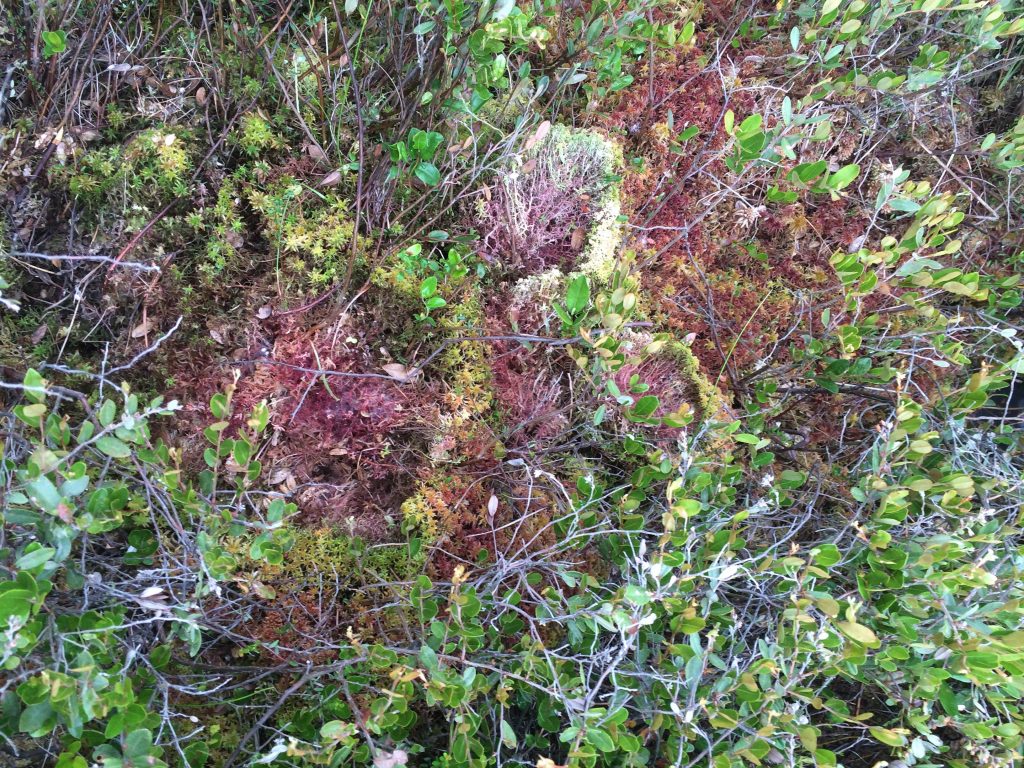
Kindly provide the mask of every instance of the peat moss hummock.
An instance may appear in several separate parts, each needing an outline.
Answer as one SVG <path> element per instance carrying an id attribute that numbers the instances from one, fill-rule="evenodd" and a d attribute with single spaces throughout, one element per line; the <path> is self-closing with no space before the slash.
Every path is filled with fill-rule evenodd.
<path id="1" fill-rule="evenodd" d="M 569 271 L 579 264 L 585 271 L 608 276 L 622 237 L 621 211 L 618 184 L 622 166 L 622 152 L 617 144 L 596 131 L 543 124 L 527 142 L 528 149 L 507 168 L 500 171 L 479 206 L 478 215 L 482 251 L 488 259 L 519 272 L 533 273 L 554 267 Z"/>

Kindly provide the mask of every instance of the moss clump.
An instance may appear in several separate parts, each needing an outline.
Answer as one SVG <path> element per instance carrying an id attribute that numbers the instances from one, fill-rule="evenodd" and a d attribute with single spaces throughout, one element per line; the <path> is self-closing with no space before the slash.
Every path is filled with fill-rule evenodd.
<path id="1" fill-rule="evenodd" d="M 199 265 L 199 270 L 206 278 L 211 279 L 236 265 L 239 249 L 243 242 L 244 223 L 239 212 L 241 199 L 236 179 L 228 179 L 218 189 L 215 204 L 207 209 L 193 213 L 185 220 L 198 233 L 204 233 L 206 241 L 205 257 Z"/>
<path id="2" fill-rule="evenodd" d="M 264 574 L 268 581 L 281 580 L 292 585 L 315 583 L 320 577 L 335 578 L 344 583 L 356 585 L 370 581 L 398 581 L 407 579 L 418 571 L 421 564 L 410 556 L 406 546 L 367 546 L 363 540 L 335 528 L 295 528 L 292 532 L 294 544 L 284 555 L 281 564 L 274 566 L 264 566 Z"/>
<path id="3" fill-rule="evenodd" d="M 403 523 L 403 528 L 408 535 L 420 537 L 428 545 L 437 541 L 440 532 L 439 521 L 441 513 L 444 509 L 445 501 L 441 492 L 430 484 L 421 483 L 415 494 L 404 501 L 401 507 Z"/>
<path id="4" fill-rule="evenodd" d="M 64 179 L 69 193 L 92 213 L 111 213 L 126 216 L 130 229 L 140 228 L 157 208 L 176 198 L 187 197 L 190 193 L 190 177 L 193 171 L 193 153 L 188 132 L 180 128 L 160 127 L 143 131 L 126 144 L 103 147 L 86 152 L 74 160 L 73 165 L 54 170 L 55 179 Z"/>
<path id="5" fill-rule="evenodd" d="M 275 260 L 277 268 L 301 279 L 307 286 L 320 289 L 346 274 L 352 257 L 352 242 L 355 235 L 355 226 L 350 214 L 348 201 L 336 195 L 321 195 L 310 191 L 293 177 L 285 176 L 275 182 L 266 190 L 252 189 L 248 192 L 249 201 L 262 219 L 264 234 L 275 247 Z M 361 263 L 366 241 L 360 237 L 355 258 Z"/>
<path id="6" fill-rule="evenodd" d="M 481 415 L 490 409 L 493 398 L 491 383 L 492 374 L 488 358 L 490 350 L 483 341 L 460 341 L 447 347 L 440 357 L 440 369 L 451 387 L 448 400 L 454 411 L 467 417 Z M 484 318 L 478 290 L 467 290 L 460 302 L 448 306 L 444 314 L 438 321 L 438 326 L 447 338 L 456 338 L 460 335 L 471 334 L 483 326 Z"/>
<path id="7" fill-rule="evenodd" d="M 577 265 L 603 283 L 610 279 L 623 232 L 620 201 L 619 182 L 623 164 L 621 148 L 599 132 L 556 125 L 536 132 L 531 140 L 535 143 L 498 173 L 487 194 L 478 201 L 479 230 L 486 233 L 480 245 L 482 251 L 493 259 L 528 272 L 536 272 L 555 266 L 565 269 Z"/>
<path id="8" fill-rule="evenodd" d="M 665 352 L 678 364 L 680 372 L 693 389 L 695 400 L 693 404 L 696 408 L 700 417 L 705 419 L 713 417 L 723 406 L 721 392 L 705 375 L 701 369 L 700 363 L 689 346 L 680 342 L 671 342 Z"/>
<path id="9" fill-rule="evenodd" d="M 661 334 L 656 336 L 640 332 L 626 331 L 621 338 L 622 348 L 629 356 L 626 364 L 615 373 L 615 381 L 621 391 L 639 394 L 640 390 L 631 389 L 634 376 L 637 383 L 648 387 L 642 392 L 660 397 L 663 416 L 670 411 L 693 414 L 702 419 L 711 418 L 722 409 L 721 393 L 705 375 L 698 360 L 688 345 Z"/>
<path id="10" fill-rule="evenodd" d="M 425 477 L 418 485 L 415 493 L 402 504 L 403 528 L 410 537 L 420 538 L 423 545 L 421 551 L 432 549 L 436 545 L 441 550 L 469 559 L 474 559 L 486 542 L 472 535 L 479 532 L 484 523 L 489 493 L 479 484 L 459 474 L 448 471 L 437 471 Z M 435 558 L 432 562 L 435 566 L 439 563 Z"/>
<path id="11" fill-rule="evenodd" d="M 584 249 L 576 264 L 577 270 L 589 276 L 599 284 L 603 285 L 609 282 L 615 269 L 618 251 L 623 241 L 624 225 L 621 219 L 621 202 L 618 175 L 623 167 L 622 149 L 617 143 L 594 131 L 554 126 L 540 156 L 549 167 L 549 173 L 556 182 L 565 175 L 566 170 L 583 165 L 594 179 L 593 188 L 581 191 L 594 195 L 592 202 L 594 213 Z"/>
<path id="12" fill-rule="evenodd" d="M 283 146 L 283 141 L 273 130 L 267 120 L 258 113 L 248 113 L 241 118 L 238 129 L 232 134 L 231 139 L 245 154 L 251 157 L 258 157 L 267 150 Z"/>

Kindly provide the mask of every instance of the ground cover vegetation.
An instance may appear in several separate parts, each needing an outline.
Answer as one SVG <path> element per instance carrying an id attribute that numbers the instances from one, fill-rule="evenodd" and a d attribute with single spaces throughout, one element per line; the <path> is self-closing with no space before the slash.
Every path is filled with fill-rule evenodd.
<path id="1" fill-rule="evenodd" d="M 1001 767 L 1024 765 L 1024 492 L 1022 304 L 1024 136 L 1024 10 L 1017 0 L 586 0 L 11 0 L 0 9 L 0 667 L 0 765 L 69 768 L 344 766 L 459 768 Z"/>

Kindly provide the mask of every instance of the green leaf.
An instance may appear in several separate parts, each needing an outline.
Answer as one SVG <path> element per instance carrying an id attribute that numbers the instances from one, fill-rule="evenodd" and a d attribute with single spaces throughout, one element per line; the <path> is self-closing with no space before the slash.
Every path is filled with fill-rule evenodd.
<path id="1" fill-rule="evenodd" d="M 439 171 L 435 165 L 429 162 L 422 162 L 415 168 L 415 174 L 418 179 L 428 186 L 435 187 L 439 185 L 441 181 L 441 176 Z"/>
<path id="2" fill-rule="evenodd" d="M 893 730 L 881 727 L 869 727 L 869 731 L 874 738 L 880 742 L 889 746 L 896 747 L 903 746 L 906 742 L 906 738 L 901 734 Z"/>
<path id="3" fill-rule="evenodd" d="M 149 659 L 154 668 L 159 670 L 164 668 L 169 662 L 171 657 L 172 647 L 170 643 L 157 646 L 150 652 Z"/>
<path id="4" fill-rule="evenodd" d="M 134 763 L 143 764 L 146 758 L 150 756 L 150 752 L 153 746 L 153 733 L 147 729 L 137 729 L 128 734 L 124 743 L 124 755 Z"/>
<path id="5" fill-rule="evenodd" d="M 690 125 L 677 136 L 677 142 L 682 144 L 698 135 L 699 131 L 699 127 L 695 125 Z"/>
<path id="6" fill-rule="evenodd" d="M 798 181 L 804 184 L 808 184 L 814 179 L 824 173 L 827 168 L 827 163 L 824 159 L 815 162 L 799 164 L 790 171 L 789 177 Z"/>
<path id="7" fill-rule="evenodd" d="M 49 547 L 40 547 L 30 552 L 27 552 L 20 557 L 15 564 L 18 569 L 25 570 L 31 570 L 39 567 L 51 560 L 54 554 L 56 554 L 56 549 Z"/>
<path id="8" fill-rule="evenodd" d="M 26 485 L 30 500 L 44 510 L 50 512 L 55 511 L 60 503 L 62 498 L 56 487 L 50 479 L 44 475 L 40 476 L 28 482 Z"/>
<path id="9" fill-rule="evenodd" d="M 251 456 L 252 446 L 244 439 L 239 439 L 234 442 L 233 451 L 233 457 L 236 464 L 240 467 L 246 467 Z"/>
<path id="10" fill-rule="evenodd" d="M 23 385 L 26 397 L 33 402 L 38 403 L 45 401 L 46 390 L 45 392 L 46 382 L 38 371 L 33 368 L 29 368 L 24 377 Z"/>
<path id="11" fill-rule="evenodd" d="M 861 167 L 857 164 L 850 164 L 843 167 L 828 177 L 827 186 L 834 190 L 840 190 L 851 184 L 859 175 Z"/>
<path id="12" fill-rule="evenodd" d="M 9 589 L 0 593 L 0 625 L 7 627 L 10 617 L 17 617 L 23 620 L 28 618 L 32 611 L 32 605 L 35 595 L 27 589 Z M 16 582 L 7 582 L 8 585 Z"/>
<path id="13" fill-rule="evenodd" d="M 34 403 L 21 407 L 21 414 L 26 420 L 31 420 L 30 423 L 38 423 L 37 419 L 46 413 L 48 409 L 45 403 Z"/>
<path id="14" fill-rule="evenodd" d="M 555 313 L 562 321 L 567 326 L 572 326 L 573 322 L 572 318 L 563 306 L 557 302 L 553 302 L 552 307 Z"/>
<path id="15" fill-rule="evenodd" d="M 347 736 L 351 733 L 352 725 L 340 720 L 332 720 L 321 726 L 320 733 L 321 737 L 328 740 L 338 740 Z"/>
<path id="16" fill-rule="evenodd" d="M 22 711 L 19 721 L 19 730 L 35 737 L 43 736 L 50 732 L 56 723 L 56 714 L 48 700 L 28 706 Z"/>
<path id="17" fill-rule="evenodd" d="M 119 439 L 111 435 L 107 435 L 96 440 L 95 445 L 102 453 L 113 458 L 128 458 L 131 454 L 131 449 L 123 442 Z"/>
<path id="18" fill-rule="evenodd" d="M 1024 630 L 1018 630 L 998 637 L 994 639 L 1010 648 L 1019 649 L 1024 649 Z"/>
<path id="19" fill-rule="evenodd" d="M 53 30 L 51 31 L 44 31 L 41 36 L 44 45 L 43 56 L 48 57 L 65 52 L 67 45 L 66 46 L 67 34 L 62 30 Z"/>
<path id="20" fill-rule="evenodd" d="M 501 740 L 504 746 L 510 749 L 515 749 L 519 743 L 515 732 L 508 722 L 502 719 L 500 724 Z"/>
<path id="21" fill-rule="evenodd" d="M 228 415 L 228 401 L 226 396 L 222 393 L 218 393 L 211 396 L 210 407 L 211 413 L 216 419 L 221 420 L 226 419 Z"/>
<path id="22" fill-rule="evenodd" d="M 426 300 L 435 294 L 437 290 L 437 285 L 438 281 L 436 276 L 431 275 L 423 280 L 420 285 L 420 295 L 422 299 Z"/>
<path id="23" fill-rule="evenodd" d="M 422 646 L 419 656 L 420 661 L 424 668 L 430 671 L 436 670 L 439 666 L 439 662 L 437 654 L 429 645 Z"/>
<path id="24" fill-rule="evenodd" d="M 566 296 L 566 308 L 571 315 L 576 315 L 586 309 L 590 300 L 590 288 L 588 278 L 584 275 L 579 275 L 569 285 Z"/>
<path id="25" fill-rule="evenodd" d="M 436 22 L 432 20 L 428 20 L 417 25 L 413 28 L 413 34 L 420 36 L 430 32 L 436 26 Z"/>
<path id="26" fill-rule="evenodd" d="M 610 735 L 604 730 L 597 728 L 588 728 L 586 732 L 587 741 L 602 752 L 609 752 L 614 751 L 615 745 Z"/>
<path id="27" fill-rule="evenodd" d="M 868 647 L 878 647 L 882 644 L 875 633 L 869 628 L 863 625 L 854 622 L 844 621 L 836 624 L 837 628 L 848 637 L 857 642 Z"/>
<path id="28" fill-rule="evenodd" d="M 648 591 L 640 586 L 633 584 L 627 584 L 623 589 L 623 597 L 628 601 L 639 606 L 647 605 L 652 601 Z"/>
<path id="29" fill-rule="evenodd" d="M 841 560 L 841 554 L 837 546 L 833 544 L 827 543 L 815 547 L 812 552 L 816 565 L 826 568 L 836 564 Z"/>
<path id="30" fill-rule="evenodd" d="M 111 424 L 116 417 L 116 405 L 112 400 L 106 399 L 98 412 L 98 419 L 101 426 L 105 428 Z"/>
<path id="31" fill-rule="evenodd" d="M 779 478 L 781 487 L 785 489 L 793 489 L 800 488 L 806 481 L 807 477 L 806 473 L 793 470 L 783 470 L 780 474 Z"/>
<path id="32" fill-rule="evenodd" d="M 188 764 L 188 768 L 204 768 L 210 756 L 210 749 L 206 742 L 198 741 L 190 744 L 184 748 L 184 753 Z"/>
<path id="33" fill-rule="evenodd" d="M 658 397 L 651 395 L 647 395 L 638 399 L 633 409 L 633 415 L 639 418 L 647 418 L 656 411 L 660 403 Z"/>

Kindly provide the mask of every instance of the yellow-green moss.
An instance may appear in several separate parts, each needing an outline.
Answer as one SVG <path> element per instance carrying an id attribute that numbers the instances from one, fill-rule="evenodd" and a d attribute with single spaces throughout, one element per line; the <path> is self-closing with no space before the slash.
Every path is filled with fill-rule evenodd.
<path id="1" fill-rule="evenodd" d="M 359 574 L 365 572 L 375 580 L 404 580 L 418 570 L 419 564 L 410 558 L 407 546 L 372 546 L 336 528 L 296 528 L 292 531 L 295 544 L 285 553 L 281 565 L 264 568 L 266 578 L 270 580 L 281 579 L 294 584 L 313 582 L 318 576 L 337 577 L 344 582 L 358 583 L 362 580 Z"/>
<path id="2" fill-rule="evenodd" d="M 493 398 L 491 386 L 492 374 L 489 361 L 489 350 L 486 343 L 479 341 L 460 341 L 449 345 L 441 355 L 439 365 L 443 375 L 451 387 L 450 403 L 455 411 L 471 416 L 483 414 L 490 409 Z M 456 338 L 462 335 L 477 335 L 484 324 L 484 317 L 477 286 L 472 286 L 464 292 L 460 302 L 448 306 L 438 321 L 438 327 L 447 338 Z"/>
<path id="3" fill-rule="evenodd" d="M 437 540 L 439 533 L 439 511 L 443 505 L 443 500 L 437 490 L 427 485 L 421 484 L 416 493 L 404 501 L 401 507 L 403 522 L 403 529 L 410 535 L 419 536 L 427 544 L 431 544 Z"/>
<path id="4" fill-rule="evenodd" d="M 248 196 L 253 208 L 262 216 L 266 236 L 279 249 L 276 255 L 279 264 L 295 275 L 302 276 L 313 288 L 321 288 L 341 277 L 348 271 L 349 261 L 352 257 L 352 240 L 355 234 L 355 226 L 351 217 L 347 200 L 335 195 L 312 194 L 295 179 L 285 176 L 267 190 L 251 189 Z M 356 258 L 360 260 L 367 243 L 361 237 L 356 249 Z"/>
<path id="5" fill-rule="evenodd" d="M 282 146 L 282 140 L 272 129 L 267 120 L 257 113 L 248 113 L 241 118 L 238 129 L 232 135 L 232 142 L 236 144 L 248 155 L 254 157 L 258 156 L 266 150 Z"/>
<path id="6" fill-rule="evenodd" d="M 191 191 L 189 185 L 193 167 L 194 150 L 187 130 L 169 127 L 159 127 L 143 131 L 126 144 L 101 147 L 73 156 L 65 166 L 55 166 L 50 175 L 56 181 L 66 183 L 68 192 L 90 212 L 107 212 L 115 215 L 140 217 L 146 221 L 155 208 L 177 197 L 187 197 Z"/>
<path id="7" fill-rule="evenodd" d="M 613 275 L 625 232 L 624 222 L 620 221 L 621 208 L 619 175 L 624 167 L 621 147 L 614 141 L 595 131 L 569 128 L 560 125 L 553 127 L 539 158 L 549 165 L 549 173 L 556 182 L 564 173 L 564 169 L 576 167 L 584 157 L 586 162 L 595 166 L 604 178 L 601 193 L 591 202 L 596 212 L 582 253 L 577 261 L 576 270 L 587 275 L 599 285 L 607 284 Z"/>
<path id="8" fill-rule="evenodd" d="M 467 496 L 469 489 L 465 481 L 459 477 L 443 470 L 439 470 L 420 482 L 417 486 L 415 493 L 403 502 L 401 508 L 403 519 L 403 528 L 408 535 L 420 537 L 426 546 L 445 539 L 451 535 L 454 528 L 466 513 L 464 508 L 460 509 Z"/>
<path id="9" fill-rule="evenodd" d="M 704 375 L 699 362 L 689 346 L 680 342 L 674 342 L 669 345 L 667 352 L 679 365 L 679 369 L 693 389 L 696 402 L 693 404 L 702 418 L 711 418 L 718 412 L 722 405 L 721 393 L 715 385 Z"/>

